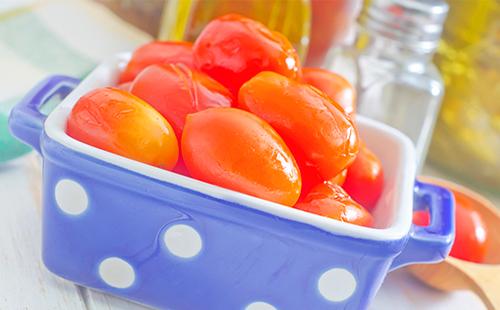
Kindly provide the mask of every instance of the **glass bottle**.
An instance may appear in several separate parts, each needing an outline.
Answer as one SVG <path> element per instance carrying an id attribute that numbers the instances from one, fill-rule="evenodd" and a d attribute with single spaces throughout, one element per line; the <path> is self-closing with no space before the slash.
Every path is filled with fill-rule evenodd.
<path id="1" fill-rule="evenodd" d="M 214 0 L 210 1 L 198 0 L 168 0 L 164 7 L 162 24 L 160 25 L 159 40 L 177 40 L 194 41 L 207 23 L 219 16 L 230 13 L 238 13 L 257 20 L 261 22 L 271 29 L 282 33 L 287 37 L 297 50 L 302 59 L 307 51 L 310 29 L 311 13 L 310 0 L 283 1 L 281 0 L 248 0 L 244 1 L 224 0 Z"/>
<path id="2" fill-rule="evenodd" d="M 160 40 L 179 40 L 194 41 L 206 24 L 216 17 L 229 13 L 237 13 L 259 21 L 272 30 L 278 31 L 286 36 L 296 49 L 303 63 L 309 66 L 321 66 L 330 48 L 342 44 L 346 37 L 352 32 L 354 23 L 362 4 L 362 0 L 247 0 L 167 0 L 164 7 L 162 19 L 158 36 Z"/>
<path id="3" fill-rule="evenodd" d="M 416 149 L 418 167 L 421 168 L 425 159 L 443 94 L 443 83 L 438 70 L 432 62 L 433 55 L 436 50 L 448 9 L 446 2 L 442 0 L 371 0 L 364 8 L 360 17 L 358 33 L 352 47 L 344 48 L 334 55 L 331 69 L 345 75 L 356 86 L 358 93 L 358 113 L 383 122 L 401 131 L 413 141 Z"/>

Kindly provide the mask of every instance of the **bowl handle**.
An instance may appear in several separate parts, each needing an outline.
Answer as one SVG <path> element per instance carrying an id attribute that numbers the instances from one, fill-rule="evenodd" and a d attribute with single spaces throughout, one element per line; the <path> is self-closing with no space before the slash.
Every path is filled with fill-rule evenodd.
<path id="1" fill-rule="evenodd" d="M 41 81 L 32 89 L 28 93 L 22 100 L 13 107 L 9 117 L 9 128 L 13 135 L 23 142 L 31 146 L 40 153 L 40 138 L 46 115 L 41 112 L 40 108 L 52 98 L 57 95 L 62 99 L 68 95 L 79 83 L 79 79 L 61 75 L 53 75 Z"/>
<path id="2" fill-rule="evenodd" d="M 430 214 L 430 225 L 425 227 L 419 226 L 412 224 L 409 235 L 408 243 L 404 249 L 394 260 L 390 268 L 391 271 L 409 264 L 418 263 L 435 263 L 444 260 L 448 255 L 454 240 L 455 225 L 454 212 L 455 203 L 453 194 L 449 190 L 439 186 L 416 181 L 414 192 L 414 211 L 428 209 Z"/>

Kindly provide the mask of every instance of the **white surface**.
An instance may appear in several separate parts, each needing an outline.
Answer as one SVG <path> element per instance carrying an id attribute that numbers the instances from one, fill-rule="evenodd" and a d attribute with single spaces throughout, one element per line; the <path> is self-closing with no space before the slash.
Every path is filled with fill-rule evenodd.
<path id="1" fill-rule="evenodd" d="M 318 288 L 321 295 L 325 298 L 330 301 L 337 302 L 343 301 L 347 299 L 352 296 L 355 291 L 357 284 L 356 280 L 352 273 L 345 269 L 341 268 L 332 268 L 321 275 L 318 281 Z"/>
<path id="2" fill-rule="evenodd" d="M 87 309 L 92 310 L 146 310 L 143 306 L 94 291 L 82 288 L 55 277 L 46 270 L 40 259 L 40 215 L 35 198 L 39 196 L 32 191 L 33 182 L 39 172 L 34 172 L 28 156 L 17 161 L 0 167 L 0 309 L 71 310 Z M 422 285 L 403 270 L 390 274 L 377 295 L 370 309 L 375 310 L 419 310 L 423 309 L 436 310 L 463 310 L 485 309 L 478 298 L 470 292 L 457 292 L 449 294 L 436 291 Z"/>
<path id="3" fill-rule="evenodd" d="M 195 229 L 190 226 L 183 224 L 179 224 L 168 228 L 164 235 L 164 242 L 169 252 L 176 256 L 183 258 L 191 258 L 197 255 L 201 251 L 202 247 L 202 240 L 199 234 Z"/>
<path id="4" fill-rule="evenodd" d="M 413 187 L 415 176 L 415 169 L 414 150 L 410 140 L 398 131 L 385 125 L 361 117 L 357 118 L 357 125 L 364 140 L 373 152 L 377 154 L 384 167 L 384 177 L 386 185 L 378 204 L 384 208 L 375 208 L 375 223 L 380 229 L 359 226 L 334 220 L 293 208 L 289 208 L 272 202 L 213 185 L 152 166 L 102 150 L 76 140 L 68 136 L 65 132 L 67 118 L 72 108 L 81 96 L 93 89 L 110 85 L 114 85 L 119 72 L 119 68 L 126 62 L 131 54 L 120 54 L 102 63 L 83 80 L 76 89 L 67 96 L 51 113 L 45 122 L 44 129 L 49 137 L 71 149 L 141 174 L 200 192 L 210 196 L 233 202 L 287 219 L 306 223 L 336 234 L 374 240 L 394 240 L 403 238 L 408 232 L 411 224 L 412 213 Z M 381 212 L 385 216 L 376 216 Z"/>

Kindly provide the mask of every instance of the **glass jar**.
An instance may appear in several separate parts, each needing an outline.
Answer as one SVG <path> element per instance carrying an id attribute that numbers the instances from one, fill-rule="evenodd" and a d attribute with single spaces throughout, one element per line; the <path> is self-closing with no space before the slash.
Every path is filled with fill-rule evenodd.
<path id="1" fill-rule="evenodd" d="M 446 2 L 439 0 L 432 1 L 412 0 L 405 1 L 395 0 L 372 0 L 364 8 L 359 20 L 359 30 L 353 46 L 343 49 L 333 57 L 332 70 L 342 73 L 356 86 L 358 93 L 358 113 L 380 121 L 398 129 L 409 137 L 415 144 L 419 170 L 425 159 L 443 94 L 443 83 L 439 72 L 431 61 L 437 46 L 448 8 Z"/>
<path id="2" fill-rule="evenodd" d="M 446 88 L 446 92 L 430 150 L 429 158 L 432 165 L 473 186 L 488 190 L 499 195 L 500 183 L 500 1 L 496 0 L 466 1 L 458 0 L 449 0 L 450 8 L 450 15 L 446 23 L 442 42 L 434 59 L 442 72 Z"/>

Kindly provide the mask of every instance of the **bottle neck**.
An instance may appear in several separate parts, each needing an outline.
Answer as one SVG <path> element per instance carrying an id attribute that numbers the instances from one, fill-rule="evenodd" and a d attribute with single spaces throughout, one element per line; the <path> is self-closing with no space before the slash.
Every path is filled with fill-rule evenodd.
<path id="1" fill-rule="evenodd" d="M 405 67 L 412 71 L 416 71 L 423 70 L 424 67 L 430 63 L 435 52 L 435 48 L 430 48 L 421 44 L 415 43 L 402 42 L 398 40 L 372 30 L 360 26 L 357 37 L 354 43 L 355 48 L 360 54 L 386 61 L 394 63 L 397 67 Z"/>

